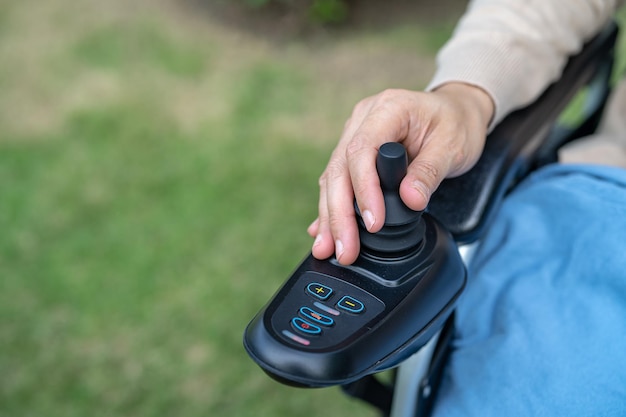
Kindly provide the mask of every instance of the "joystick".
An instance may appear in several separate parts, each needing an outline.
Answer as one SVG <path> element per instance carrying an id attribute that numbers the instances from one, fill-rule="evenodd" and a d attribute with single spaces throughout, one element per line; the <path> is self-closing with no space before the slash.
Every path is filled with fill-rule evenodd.
<path id="1" fill-rule="evenodd" d="M 334 256 L 325 260 L 317 260 L 309 253 L 268 303 L 251 321 L 244 334 L 244 347 L 251 358 L 274 379 L 290 385 L 305 387 L 319 387 L 348 384 L 370 374 L 394 367 L 417 351 L 443 326 L 466 282 L 466 271 L 452 237 L 436 219 L 427 213 L 413 211 L 404 205 L 399 196 L 399 185 L 406 173 L 407 165 L 406 149 L 399 143 L 387 143 L 380 148 L 376 163 L 385 202 L 386 216 L 384 225 L 378 233 L 368 233 L 359 215 L 361 252 L 353 265 L 341 265 Z"/>
<path id="2" fill-rule="evenodd" d="M 378 233 L 369 233 L 366 229 L 357 206 L 360 238 L 362 249 L 365 253 L 387 259 L 404 257 L 414 251 L 422 241 L 425 227 L 421 212 L 414 211 L 407 207 L 402 201 L 399 194 L 400 183 L 407 173 L 407 154 L 403 145 L 395 142 L 391 142 L 381 145 L 376 161 L 376 166 L 385 203 L 385 224 Z"/>

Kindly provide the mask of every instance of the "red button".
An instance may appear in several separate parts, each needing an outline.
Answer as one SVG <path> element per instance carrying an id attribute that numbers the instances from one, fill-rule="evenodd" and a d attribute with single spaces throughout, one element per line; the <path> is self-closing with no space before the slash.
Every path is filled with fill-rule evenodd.
<path id="1" fill-rule="evenodd" d="M 304 333 L 314 335 L 319 334 L 322 332 L 321 328 L 302 319 L 297 317 L 292 319 L 292 324 L 294 328 Z"/>

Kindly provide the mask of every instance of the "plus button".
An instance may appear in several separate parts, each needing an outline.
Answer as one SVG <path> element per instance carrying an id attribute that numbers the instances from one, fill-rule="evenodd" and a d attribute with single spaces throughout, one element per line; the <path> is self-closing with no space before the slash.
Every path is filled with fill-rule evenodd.
<path id="1" fill-rule="evenodd" d="M 307 293 L 308 293 L 316 298 L 321 300 L 325 300 L 329 298 L 333 291 L 330 287 L 317 283 L 311 283 L 306 287 Z"/>

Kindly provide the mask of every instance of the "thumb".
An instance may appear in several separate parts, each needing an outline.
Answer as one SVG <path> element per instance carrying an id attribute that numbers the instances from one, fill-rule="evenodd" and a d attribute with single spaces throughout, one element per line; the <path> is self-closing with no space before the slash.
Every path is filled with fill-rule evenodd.
<path id="1" fill-rule="evenodd" d="M 446 151 L 446 147 L 429 142 L 429 146 L 423 147 L 418 155 L 410 164 L 407 169 L 407 173 L 400 186 L 400 195 L 404 203 L 411 209 L 420 211 L 426 208 L 431 196 L 450 172 L 450 157 Z"/>

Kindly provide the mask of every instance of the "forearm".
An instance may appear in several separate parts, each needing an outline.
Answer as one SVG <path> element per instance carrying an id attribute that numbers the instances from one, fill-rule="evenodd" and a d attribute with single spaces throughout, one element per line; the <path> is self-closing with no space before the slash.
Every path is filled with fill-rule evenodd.
<path id="1" fill-rule="evenodd" d="M 437 59 L 438 68 L 427 89 L 432 90 L 451 82 L 462 82 L 479 87 L 490 95 L 496 107 L 491 126 L 497 124 L 506 114 L 535 100 L 547 86 L 558 78 L 569 56 L 579 51 L 584 43 L 596 33 L 608 20 L 623 0 L 474 0 L 459 23 L 452 37 L 439 53 Z"/>

